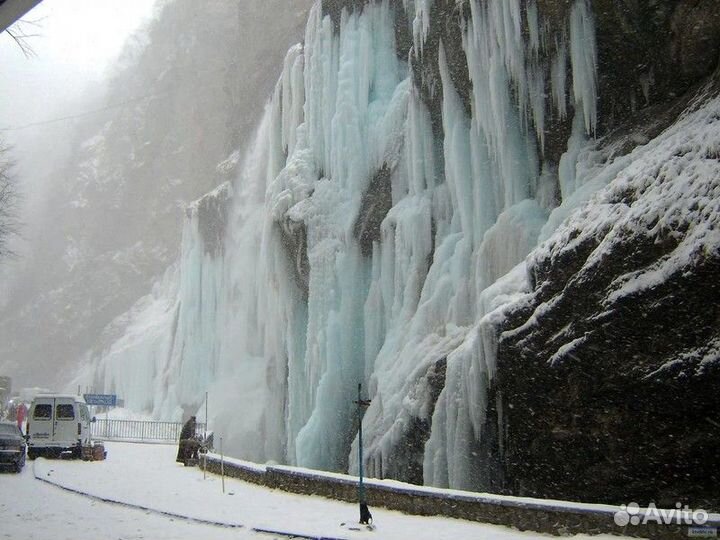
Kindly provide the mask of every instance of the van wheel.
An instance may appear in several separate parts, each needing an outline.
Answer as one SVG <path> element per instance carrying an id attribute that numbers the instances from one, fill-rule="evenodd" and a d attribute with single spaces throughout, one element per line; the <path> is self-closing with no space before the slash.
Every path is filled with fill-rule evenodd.
<path id="1" fill-rule="evenodd" d="M 36 449 L 28 449 L 27 456 L 30 460 L 35 460 L 38 456 L 39 455 Z"/>

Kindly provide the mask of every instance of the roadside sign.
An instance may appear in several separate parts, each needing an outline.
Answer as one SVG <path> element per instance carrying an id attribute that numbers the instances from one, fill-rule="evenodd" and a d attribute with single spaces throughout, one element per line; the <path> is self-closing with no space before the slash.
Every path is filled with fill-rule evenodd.
<path id="1" fill-rule="evenodd" d="M 97 405 L 111 407 L 115 407 L 117 402 L 117 396 L 113 394 L 84 394 L 84 399 L 88 405 Z"/>

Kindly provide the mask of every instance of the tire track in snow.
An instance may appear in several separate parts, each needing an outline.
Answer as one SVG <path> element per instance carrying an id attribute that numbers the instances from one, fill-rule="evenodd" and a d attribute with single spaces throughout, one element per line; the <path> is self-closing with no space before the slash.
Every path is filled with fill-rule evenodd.
<path id="1" fill-rule="evenodd" d="M 227 528 L 238 529 L 245 529 L 262 534 L 268 534 L 277 535 L 289 538 L 295 538 L 305 540 L 346 540 L 341 538 L 307 535 L 261 528 L 249 528 L 242 524 L 236 523 L 228 523 L 193 517 L 157 509 L 136 504 L 91 494 L 77 489 L 66 486 L 42 476 L 37 473 L 36 468 L 37 462 L 33 461 L 33 475 L 35 479 L 43 482 L 55 487 L 71 493 L 104 503 L 131 508 L 164 516 L 205 525 Z"/>

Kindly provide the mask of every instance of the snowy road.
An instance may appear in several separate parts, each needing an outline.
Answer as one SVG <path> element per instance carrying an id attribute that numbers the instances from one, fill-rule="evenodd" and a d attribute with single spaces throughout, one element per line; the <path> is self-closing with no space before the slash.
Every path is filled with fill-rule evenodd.
<path id="1" fill-rule="evenodd" d="M 33 463 L 29 462 L 21 474 L 0 473 L 0 539 L 25 540 L 89 540 L 110 539 L 139 540 L 143 539 L 174 540 L 211 538 L 220 540 L 229 539 L 260 538 L 257 534 L 249 531 L 213 527 L 209 534 L 206 526 L 183 520 L 175 520 L 153 513 L 103 503 L 64 491 L 51 485 L 35 480 L 32 469 Z"/>
<path id="2" fill-rule="evenodd" d="M 284 538 L 280 535 L 262 534 L 251 529 L 258 528 L 299 533 L 313 537 L 432 540 L 453 539 L 513 540 L 550 537 L 453 519 L 410 516 L 378 508 L 372 509 L 377 527 L 376 531 L 354 531 L 347 528 L 357 520 L 357 505 L 271 490 L 226 478 L 224 495 L 220 478 L 210 475 L 205 480 L 200 469 L 184 467 L 174 462 L 176 448 L 172 446 L 107 443 L 108 459 L 103 462 L 82 462 L 38 460 L 29 463 L 20 475 L 0 473 L 0 539 L 29 540 L 33 539 L 74 540 L 119 539 L 125 540 L 154 539 L 194 540 L 207 539 Z M 197 520 L 237 525 L 233 528 L 198 522 Z M 112 504 L 99 499 L 110 499 L 124 504 Z M 85 493 L 91 497 L 74 493 L 67 489 Z"/>

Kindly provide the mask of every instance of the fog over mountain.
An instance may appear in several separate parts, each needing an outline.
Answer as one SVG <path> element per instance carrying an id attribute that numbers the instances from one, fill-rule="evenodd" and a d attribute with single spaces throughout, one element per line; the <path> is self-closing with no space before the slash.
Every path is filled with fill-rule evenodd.
<path id="1" fill-rule="evenodd" d="M 194 3 L 176 0 L 158 5 L 156 18 L 130 37 L 116 65 L 106 71 L 109 80 L 99 81 L 83 96 L 85 109 L 101 112 L 72 119 L 72 126 L 50 123 L 45 130 L 26 135 L 21 148 L 33 148 L 25 154 L 18 153 L 18 169 L 23 172 L 22 159 L 33 160 L 32 173 L 47 176 L 40 195 L 30 194 L 31 211 L 24 234 L 33 240 L 29 247 L 19 246 L 20 260 L 7 264 L 0 316 L 0 368 L 14 375 L 20 384 L 56 386 L 68 379 L 68 369 L 77 367 L 80 357 L 96 344 L 105 326 L 151 289 L 152 282 L 177 257 L 185 206 L 226 178 L 234 163 L 233 154 L 248 140 L 277 77 L 285 50 L 299 39 L 310 2 L 295 2 L 290 10 L 285 2 L 210 2 L 199 17 Z M 228 158 L 228 169 L 218 172 L 216 165 Z"/>

